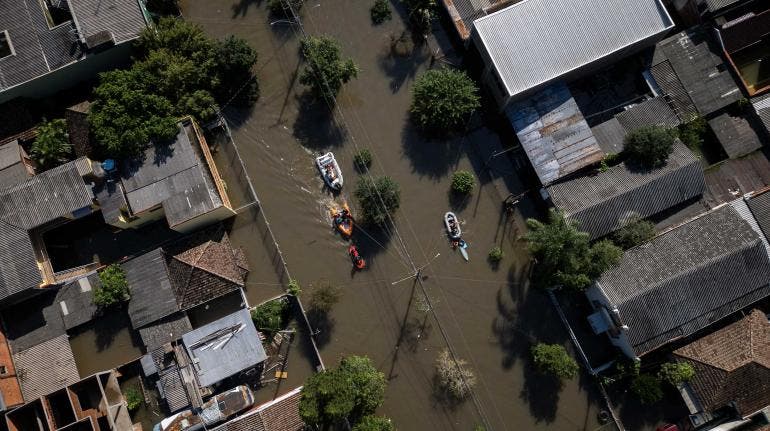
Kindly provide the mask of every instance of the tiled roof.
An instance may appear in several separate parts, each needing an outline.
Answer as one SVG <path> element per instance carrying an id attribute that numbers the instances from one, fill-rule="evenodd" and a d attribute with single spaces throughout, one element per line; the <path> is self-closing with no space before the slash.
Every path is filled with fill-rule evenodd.
<path id="1" fill-rule="evenodd" d="M 743 217 L 752 217 L 745 211 L 738 211 L 729 204 L 703 215 L 626 252 L 618 265 L 604 273 L 597 283 L 619 311 L 621 320 L 629 327 L 628 335 L 635 352 L 640 356 L 674 339 L 689 335 L 757 301 L 770 295 L 770 262 L 764 240 Z"/>
<path id="2" fill-rule="evenodd" d="M 101 287 L 101 280 L 96 272 L 77 279 L 64 285 L 59 290 L 56 297 L 55 306 L 61 314 L 65 328 L 69 330 L 91 321 L 96 315 L 98 308 L 93 302 L 93 291 Z"/>
<path id="3" fill-rule="evenodd" d="M 191 324 L 186 314 L 182 313 L 178 313 L 157 321 L 140 329 L 139 332 L 147 351 L 152 351 L 161 347 L 167 343 L 180 339 L 183 334 L 192 330 Z"/>
<path id="4" fill-rule="evenodd" d="M 693 365 L 696 371 L 695 377 L 688 383 L 707 412 L 734 402 L 740 414 L 749 415 L 770 404 L 770 323 L 764 313 L 754 309 L 748 316 L 713 333 L 705 336 L 675 351 L 674 356 Z"/>
<path id="5" fill-rule="evenodd" d="M 660 42 L 656 46 L 650 70 L 657 84 L 669 100 L 682 121 L 688 121 L 694 113 L 698 113 L 702 116 L 706 116 L 741 99 L 742 94 L 720 55 L 721 51 L 702 28 L 696 27 L 685 32 L 681 32 Z"/>
<path id="6" fill-rule="evenodd" d="M 747 204 L 766 238 L 770 238 L 770 190 L 765 190 L 751 195 L 747 202 Z"/>
<path id="7" fill-rule="evenodd" d="M 563 212 L 567 218 L 578 222 L 581 230 L 589 233 L 592 239 L 602 237 L 618 229 L 635 216 L 643 218 L 649 217 L 702 194 L 705 188 L 705 181 L 701 165 L 689 149 L 677 141 L 674 151 L 664 167 L 651 170 L 639 171 L 623 163 L 595 175 L 588 175 L 549 186 L 547 190 L 556 208 Z"/>
<path id="8" fill-rule="evenodd" d="M 181 310 L 179 306 L 170 281 L 166 264 L 166 258 L 162 249 L 159 248 L 139 256 L 124 263 L 120 266 L 125 270 L 131 294 L 128 306 L 128 312 L 134 329 L 138 329 Z"/>
<path id="9" fill-rule="evenodd" d="M 306 428 L 299 414 L 299 403 L 301 396 L 301 388 L 298 388 L 274 400 L 259 406 L 232 420 L 213 429 L 212 431 L 300 431 Z"/>
<path id="10" fill-rule="evenodd" d="M 27 180 L 30 175 L 23 161 L 22 154 L 22 149 L 18 142 L 15 140 L 0 146 L 0 189 L 2 189 L 19 184 Z"/>
<path id="11" fill-rule="evenodd" d="M 665 100 L 665 98 L 659 96 L 634 105 L 616 115 L 616 117 L 625 130 L 628 132 L 647 126 L 660 126 L 668 128 L 674 127 L 680 124 L 679 119 Z"/>
<path id="12" fill-rule="evenodd" d="M 752 98 L 751 101 L 753 108 L 764 128 L 766 137 L 770 138 L 770 93 L 768 93 L 763 95 Z"/>
<path id="13" fill-rule="evenodd" d="M 52 392 L 63 387 L 74 383 L 80 380 L 72 351 L 66 334 L 13 354 L 14 360 L 25 400 L 29 401 Z"/>

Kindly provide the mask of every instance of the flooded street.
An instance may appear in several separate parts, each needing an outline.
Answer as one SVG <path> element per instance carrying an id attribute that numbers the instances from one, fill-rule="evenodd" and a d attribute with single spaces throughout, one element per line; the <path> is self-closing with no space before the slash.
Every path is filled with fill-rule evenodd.
<path id="1" fill-rule="evenodd" d="M 379 413 L 392 417 L 399 430 L 470 430 L 483 423 L 491 430 L 597 430 L 597 404 L 590 382 L 579 379 L 565 383 L 561 389 L 536 375 L 528 362 L 531 341 L 568 343 L 567 334 L 544 294 L 527 289 L 528 258 L 521 236 L 525 233 L 524 219 L 535 214 L 534 204 L 526 199 L 511 218 L 502 214 L 502 200 L 509 194 L 526 190 L 507 157 L 498 157 L 494 166 L 506 165 L 491 178 L 485 167 L 494 148 L 502 148 L 498 134 L 488 128 L 476 127 L 464 137 L 447 142 L 424 141 L 411 129 L 408 120 L 410 90 L 416 75 L 431 66 L 430 48 L 420 44 L 407 56 L 392 55 L 391 42 L 405 31 L 398 10 L 386 24 L 373 27 L 369 17 L 370 2 L 359 0 L 309 0 L 300 14 L 308 34 L 328 34 L 340 40 L 344 55 L 352 57 L 361 69 L 358 78 L 344 86 L 338 100 L 341 111 L 333 118 L 307 101 L 297 77 L 302 67 L 298 52 L 299 28 L 267 15 L 266 2 L 223 0 L 182 2 L 184 16 L 218 38 L 233 33 L 246 39 L 259 51 L 258 74 L 262 97 L 251 112 L 226 111 L 232 132 L 292 276 L 301 283 L 307 296 L 313 283 L 325 278 L 344 291 L 334 310 L 329 325 L 317 336 L 326 366 L 333 366 L 342 355 L 368 355 L 389 380 L 385 403 Z M 354 237 L 370 267 L 364 272 L 352 273 L 345 242 L 331 230 L 329 206 L 347 199 L 356 215 L 353 191 L 360 176 L 353 167 L 353 154 L 364 147 L 373 153 L 372 175 L 390 175 L 401 186 L 401 206 L 395 217 L 396 226 L 385 231 L 357 228 Z M 235 219 L 232 234 L 233 244 L 244 247 L 252 265 L 246 294 L 252 305 L 279 294 L 281 282 L 271 270 L 276 257 L 263 246 L 265 234 L 255 229 L 248 210 Z M 474 397 L 459 405 L 447 405 L 433 395 L 433 362 L 447 343 L 474 371 L 478 380 Z M 334 151 L 346 178 L 342 195 L 334 197 L 324 189 L 312 158 L 328 150 Z M 464 237 L 469 244 L 470 263 L 449 247 L 441 216 L 452 208 L 463 222 Z M 457 169 L 474 170 L 481 183 L 467 200 L 454 203 L 449 194 L 450 175 Z M 506 255 L 498 268 L 492 268 L 485 258 L 493 245 L 501 246 Z M 419 268 L 427 296 L 411 276 Z"/>

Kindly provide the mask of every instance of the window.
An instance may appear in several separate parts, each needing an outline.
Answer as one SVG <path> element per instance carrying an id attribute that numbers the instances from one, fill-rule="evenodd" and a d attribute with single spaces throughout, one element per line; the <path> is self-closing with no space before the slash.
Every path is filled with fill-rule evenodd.
<path id="1" fill-rule="evenodd" d="M 68 3 L 64 0 L 40 0 L 44 13 L 45 11 L 46 18 L 49 28 L 52 28 L 72 20 L 72 17 L 70 13 Z"/>
<path id="2" fill-rule="evenodd" d="M 7 30 L 0 32 L 0 59 L 14 54 L 13 46 L 12 46 Z"/>
<path id="3" fill-rule="evenodd" d="M 7 369 L 5 365 L 0 365 L 0 375 L 6 375 L 7 373 Z"/>

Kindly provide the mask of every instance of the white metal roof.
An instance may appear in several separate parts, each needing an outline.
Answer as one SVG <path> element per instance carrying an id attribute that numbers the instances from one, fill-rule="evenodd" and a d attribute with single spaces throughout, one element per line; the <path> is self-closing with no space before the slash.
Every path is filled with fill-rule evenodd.
<path id="1" fill-rule="evenodd" d="M 515 95 L 600 59 L 635 43 L 673 28 L 673 23 L 668 13 L 659 0 L 524 0 L 507 8 L 474 21 L 474 34 L 485 47 L 510 95 Z"/>

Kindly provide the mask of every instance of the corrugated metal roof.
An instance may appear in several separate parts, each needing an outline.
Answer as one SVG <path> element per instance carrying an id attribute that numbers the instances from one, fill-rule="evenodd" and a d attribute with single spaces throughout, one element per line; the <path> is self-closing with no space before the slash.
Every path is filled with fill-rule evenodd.
<path id="1" fill-rule="evenodd" d="M 607 154 L 617 154 L 623 151 L 625 137 L 627 132 L 625 128 L 620 123 L 616 117 L 610 119 L 591 128 L 591 130 L 601 150 Z"/>
<path id="2" fill-rule="evenodd" d="M 604 273 L 598 283 L 611 301 L 619 309 L 621 320 L 629 327 L 628 336 L 637 354 L 642 355 L 674 339 L 689 335 L 730 314 L 770 295 L 770 261 L 763 241 L 732 205 L 724 205 L 626 252 L 618 266 Z"/>
<path id="3" fill-rule="evenodd" d="M 183 343 L 191 359 L 196 365 L 197 376 L 201 386 L 210 386 L 226 378 L 248 369 L 264 361 L 267 357 L 260 340 L 259 335 L 253 323 L 248 309 L 242 309 L 236 312 L 226 316 L 183 335 Z M 229 340 L 222 343 L 225 339 Z"/>
<path id="4" fill-rule="evenodd" d="M 515 95 L 541 84 L 557 78 L 568 72 L 594 62 L 635 43 L 667 31 L 674 26 L 663 5 L 657 0 L 610 0 L 606 1 L 578 0 L 526 0 L 474 21 L 474 34 L 485 47 L 510 95 Z"/>
<path id="5" fill-rule="evenodd" d="M 569 90 L 563 82 L 557 82 L 543 89 L 531 97 L 510 104 L 505 111 L 517 135 L 537 174 L 544 185 L 550 184 L 559 178 L 601 160 L 604 155 Z"/>
<path id="6" fill-rule="evenodd" d="M 699 0 L 699 4 L 706 4 L 709 11 L 713 13 L 721 10 L 741 1 L 742 0 Z"/>
<path id="7" fill-rule="evenodd" d="M 709 120 L 708 123 L 721 145 L 730 158 L 737 158 L 750 153 L 762 147 L 762 142 L 747 118 L 739 115 L 735 115 L 725 112 Z"/>
<path id="8" fill-rule="evenodd" d="M 42 276 L 38 267 L 31 241 L 27 230 L 7 223 L 0 219 L 0 299 L 25 290 L 39 286 L 42 282 Z"/>
<path id="9" fill-rule="evenodd" d="M 726 66 L 721 56 L 721 50 L 703 29 L 696 27 L 685 32 L 681 32 L 660 42 L 656 46 L 650 71 L 666 97 L 671 98 L 676 112 L 682 121 L 688 121 L 694 112 L 706 116 L 728 105 L 740 100 L 743 96 L 735 81 Z"/>
<path id="10" fill-rule="evenodd" d="M 138 329 L 174 313 L 180 310 L 173 288 L 169 279 L 163 250 L 159 248 L 125 262 L 121 266 L 125 270 L 131 294 L 128 306 L 128 310 L 133 328 Z"/>
<path id="11" fill-rule="evenodd" d="M 659 96 L 634 105 L 631 107 L 617 114 L 616 117 L 620 123 L 625 129 L 628 132 L 647 126 L 660 126 L 668 128 L 674 127 L 680 124 L 680 120 L 663 97 Z"/>
<path id="12" fill-rule="evenodd" d="M 755 112 L 759 118 L 765 130 L 767 137 L 770 137 L 770 93 L 760 96 L 752 98 L 751 102 Z"/>
<path id="13" fill-rule="evenodd" d="M 161 347 L 165 344 L 179 339 L 183 334 L 192 330 L 191 324 L 186 314 L 182 313 L 178 313 L 160 320 L 139 330 L 140 335 L 147 351 L 152 351 Z"/>
<path id="14" fill-rule="evenodd" d="M 761 193 L 755 194 L 749 198 L 747 204 L 766 238 L 770 238 L 770 189 Z"/>
<path id="15" fill-rule="evenodd" d="M 67 335 L 65 334 L 13 354 L 14 361 L 25 401 L 30 401 L 69 385 L 78 382 L 80 379 Z"/>
<path id="16" fill-rule="evenodd" d="M 141 31 L 147 24 L 143 13 L 137 0 L 68 0 L 72 14 L 76 21 L 82 37 L 87 38 L 105 30 L 111 32 L 116 42 L 120 43 L 137 37 Z"/>
<path id="17" fill-rule="evenodd" d="M 678 142 L 664 167 L 646 171 L 636 170 L 623 163 L 593 176 L 585 176 L 553 185 L 547 188 L 554 204 L 567 218 L 578 222 L 581 230 L 589 233 L 592 239 L 602 237 L 620 228 L 634 216 L 646 218 L 701 195 L 706 188 L 702 167 L 691 151 Z"/>

